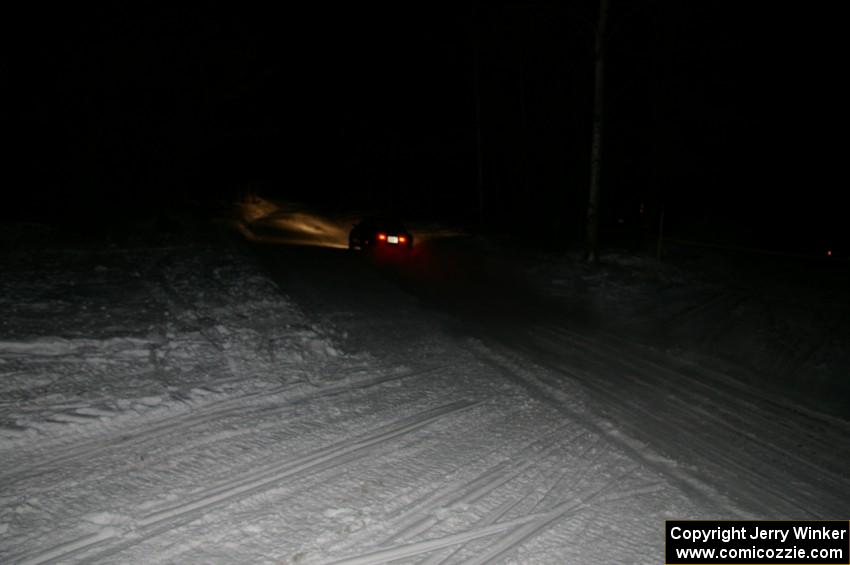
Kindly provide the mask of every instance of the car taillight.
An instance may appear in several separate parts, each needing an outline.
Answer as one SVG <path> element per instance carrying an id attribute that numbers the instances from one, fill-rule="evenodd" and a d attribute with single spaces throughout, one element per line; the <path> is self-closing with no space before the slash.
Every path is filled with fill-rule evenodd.
<path id="1" fill-rule="evenodd" d="M 383 233 L 379 233 L 377 236 L 377 239 L 381 241 L 385 241 L 387 239 L 387 235 Z"/>
<path id="2" fill-rule="evenodd" d="M 402 243 L 406 243 L 407 239 L 405 236 L 399 236 L 399 242 Z"/>

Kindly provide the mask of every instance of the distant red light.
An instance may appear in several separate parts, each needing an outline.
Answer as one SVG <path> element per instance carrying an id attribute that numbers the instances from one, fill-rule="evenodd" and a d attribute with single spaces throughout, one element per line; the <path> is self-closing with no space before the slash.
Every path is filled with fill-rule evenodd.
<path id="1" fill-rule="evenodd" d="M 827 256 L 831 257 L 833 254 L 832 250 L 827 250 L 827 253 L 826 251 Z"/>
<path id="2" fill-rule="evenodd" d="M 378 240 L 384 241 L 387 239 L 387 235 L 383 233 L 379 233 L 377 236 Z"/>
<path id="3" fill-rule="evenodd" d="M 405 243 L 407 240 L 408 239 L 404 236 L 399 236 L 399 242 L 401 243 Z"/>

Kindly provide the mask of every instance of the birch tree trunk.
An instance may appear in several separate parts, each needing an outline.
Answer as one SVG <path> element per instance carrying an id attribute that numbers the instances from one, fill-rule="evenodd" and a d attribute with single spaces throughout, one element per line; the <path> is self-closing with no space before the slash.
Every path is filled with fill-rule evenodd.
<path id="1" fill-rule="evenodd" d="M 596 27 L 595 36 L 594 102 L 593 111 L 590 185 L 586 221 L 586 250 L 585 257 L 587 261 L 598 262 L 599 256 L 598 242 L 599 224 L 599 201 L 601 178 L 602 150 L 604 115 L 604 70 L 605 38 L 609 0 L 600 0 L 599 19 Z"/>
<path id="2" fill-rule="evenodd" d="M 484 228 L 486 219 L 485 214 L 485 198 L 484 175 L 483 152 L 481 125 L 481 113 L 480 70 L 479 49 L 476 36 L 476 42 L 474 46 L 473 74 L 474 86 L 476 149 L 477 159 L 477 185 L 478 193 L 479 223 L 482 230 Z"/>

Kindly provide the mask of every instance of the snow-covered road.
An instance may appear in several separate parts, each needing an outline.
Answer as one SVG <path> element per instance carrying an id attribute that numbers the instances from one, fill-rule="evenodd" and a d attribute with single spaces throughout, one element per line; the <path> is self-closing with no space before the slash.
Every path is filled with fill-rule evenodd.
<path id="1" fill-rule="evenodd" d="M 585 563 L 658 563 L 661 559 L 665 518 L 845 518 L 850 499 L 847 470 L 850 427 L 845 421 L 807 410 L 736 379 L 729 371 L 626 340 L 527 295 L 505 304 L 511 284 L 487 283 L 486 269 L 452 285 L 458 273 L 445 261 L 439 275 L 372 264 L 339 249 L 237 245 L 224 237 L 156 246 L 119 248 L 49 247 L 6 252 L 0 286 L 0 561 L 4 563 Z"/>

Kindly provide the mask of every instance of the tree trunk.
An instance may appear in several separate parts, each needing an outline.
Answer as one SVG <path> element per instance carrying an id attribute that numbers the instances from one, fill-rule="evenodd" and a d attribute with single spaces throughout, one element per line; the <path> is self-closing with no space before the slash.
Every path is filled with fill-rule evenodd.
<path id="1" fill-rule="evenodd" d="M 599 256 L 598 243 L 599 221 L 599 203 L 601 172 L 604 113 L 604 58 L 605 36 L 608 12 L 608 0 L 600 0 L 599 22 L 596 28 L 594 53 L 595 61 L 595 68 L 594 99 L 592 133 L 590 186 L 586 222 L 586 261 L 598 262 Z"/>
<path id="2" fill-rule="evenodd" d="M 476 43 L 474 47 L 473 73 L 474 85 L 476 147 L 477 159 L 477 181 L 479 213 L 479 223 L 481 228 L 484 229 L 485 219 L 485 199 L 484 178 L 483 151 L 481 127 L 481 114 L 479 54 L 479 50 L 476 37 Z"/>

